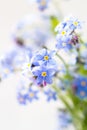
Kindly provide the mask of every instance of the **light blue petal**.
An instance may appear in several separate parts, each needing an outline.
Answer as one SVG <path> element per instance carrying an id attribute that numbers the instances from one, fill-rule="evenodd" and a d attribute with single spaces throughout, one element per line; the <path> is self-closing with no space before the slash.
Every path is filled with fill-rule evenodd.
<path id="1" fill-rule="evenodd" d="M 33 69 L 32 73 L 36 76 L 39 76 L 41 72 L 42 71 L 38 70 L 36 69 L 37 68 Z"/>
<path id="2" fill-rule="evenodd" d="M 43 58 L 43 56 L 39 54 L 40 55 L 36 55 L 35 60 L 42 60 Z"/>
<path id="3" fill-rule="evenodd" d="M 47 50 L 46 49 L 42 49 L 41 51 L 41 55 L 44 56 L 47 54 Z"/>
<path id="4" fill-rule="evenodd" d="M 55 73 L 55 69 L 49 69 L 47 73 L 48 73 L 49 76 L 53 76 Z"/>
<path id="5" fill-rule="evenodd" d="M 56 61 L 54 59 L 50 59 L 48 63 L 50 64 L 48 65 L 56 65 Z"/>
<path id="6" fill-rule="evenodd" d="M 51 56 L 49 57 L 53 57 L 56 53 L 56 51 L 54 50 L 52 51 L 51 51 L 49 55 Z"/>
<path id="7" fill-rule="evenodd" d="M 37 84 L 42 84 L 43 80 L 43 78 L 39 76 L 38 78 L 37 76 L 37 82 L 36 80 Z"/>
<path id="8" fill-rule="evenodd" d="M 48 84 L 52 84 L 52 77 L 48 77 L 48 75 L 45 79 L 45 80 Z"/>

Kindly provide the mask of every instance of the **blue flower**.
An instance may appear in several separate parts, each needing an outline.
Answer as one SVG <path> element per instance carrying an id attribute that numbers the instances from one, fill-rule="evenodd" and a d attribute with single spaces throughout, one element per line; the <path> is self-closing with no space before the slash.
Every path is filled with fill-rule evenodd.
<path id="1" fill-rule="evenodd" d="M 56 62 L 53 58 L 53 57 L 55 53 L 55 51 L 48 52 L 46 49 L 41 50 L 39 53 L 37 53 L 34 59 L 34 61 L 36 61 L 43 65 L 56 65 Z"/>
<path id="2" fill-rule="evenodd" d="M 17 91 L 17 99 L 20 104 L 25 105 L 27 104 L 27 90 L 24 83 L 23 82 L 23 81 L 19 83 L 22 83 L 18 86 Z M 24 85 L 23 86 L 23 84 L 24 84 Z"/>
<path id="3" fill-rule="evenodd" d="M 0 76 L 2 79 L 7 77 L 14 71 L 13 64 L 13 59 L 15 54 L 11 53 L 8 54 L 7 52 L 7 55 L 5 55 L 1 57 L 0 58 Z"/>
<path id="4" fill-rule="evenodd" d="M 72 30 L 71 25 L 73 25 L 73 23 L 75 22 L 71 21 L 71 17 L 67 17 L 63 20 L 64 21 L 57 25 L 57 27 L 55 29 L 56 32 L 58 32 L 58 34 L 64 34 L 62 35 L 67 34 L 68 34 L 68 35 L 72 33 L 74 30 L 75 29 L 77 28 L 73 28 Z"/>
<path id="5" fill-rule="evenodd" d="M 87 98 L 87 78 L 85 77 L 80 76 L 74 80 L 72 87 L 75 93 L 78 97 L 82 99 Z"/>
<path id="6" fill-rule="evenodd" d="M 66 17 L 63 21 L 64 22 L 62 22 L 58 25 L 57 26 L 55 30 L 56 31 L 60 33 L 62 30 L 65 30 L 69 32 L 69 30 L 71 34 L 72 31 L 75 31 L 75 29 L 80 29 L 82 26 L 82 21 L 80 21 L 76 18 L 72 16 L 70 16 Z"/>
<path id="7" fill-rule="evenodd" d="M 63 111 L 59 111 L 58 116 L 59 128 L 59 130 L 62 130 L 63 128 L 67 128 L 71 122 L 71 118 L 69 114 L 66 112 L 62 110 Z"/>
<path id="8" fill-rule="evenodd" d="M 58 35 L 57 40 L 56 48 L 59 49 L 69 50 L 72 49 L 72 44 L 70 44 L 70 42 L 71 36 L 66 37 L 65 40 L 63 37 L 62 39 L 60 35 L 59 37 Z"/>
<path id="9" fill-rule="evenodd" d="M 55 69 L 46 67 L 47 66 L 42 66 L 38 67 L 35 67 L 32 71 L 33 75 L 37 78 L 36 79 L 37 84 L 44 84 L 45 83 L 52 84 L 52 80 L 53 76 L 55 73 Z"/>
<path id="10" fill-rule="evenodd" d="M 67 22 L 68 26 L 72 31 L 76 29 L 80 29 L 82 26 L 82 22 L 80 21 L 76 18 L 71 16 L 71 17 L 68 18 Z"/>
<path id="11" fill-rule="evenodd" d="M 37 0 L 37 2 L 39 5 L 39 9 L 42 11 L 46 9 L 48 5 L 48 1 L 50 0 Z"/>
<path id="12" fill-rule="evenodd" d="M 47 97 L 47 101 L 54 100 L 58 99 L 57 98 L 57 93 L 54 91 L 50 89 L 46 91 L 44 91 L 44 93 Z"/>
<path id="13" fill-rule="evenodd" d="M 55 31 L 59 33 L 60 33 L 64 30 L 65 30 L 66 25 L 67 27 L 67 23 L 68 22 L 64 21 L 62 22 L 56 26 Z"/>
<path id="14" fill-rule="evenodd" d="M 29 102 L 32 102 L 34 100 L 38 100 L 39 98 L 37 95 L 39 91 L 37 90 L 33 90 L 32 87 L 30 87 L 27 94 L 27 98 Z"/>
<path id="15" fill-rule="evenodd" d="M 27 99 L 27 95 L 25 95 L 27 94 L 23 95 L 20 93 L 18 93 L 17 99 L 20 104 L 26 105 L 27 101 L 26 103 Z"/>
<path id="16" fill-rule="evenodd" d="M 81 22 L 76 18 L 69 16 L 71 17 L 69 17 L 65 19 L 64 20 L 64 21 L 57 26 L 55 30 L 56 31 L 58 32 L 57 37 L 57 46 L 56 44 L 57 49 L 63 49 L 61 48 L 66 49 L 71 49 L 72 47 L 72 45 L 77 45 L 75 44 L 79 43 L 79 38 L 77 34 L 75 33 L 75 29 L 81 28 L 81 26 L 82 22 Z"/>

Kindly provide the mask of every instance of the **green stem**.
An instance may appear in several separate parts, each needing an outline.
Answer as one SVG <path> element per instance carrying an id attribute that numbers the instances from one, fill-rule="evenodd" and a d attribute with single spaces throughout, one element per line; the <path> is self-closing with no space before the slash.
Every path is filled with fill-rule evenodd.
<path id="1" fill-rule="evenodd" d="M 83 45 L 84 42 L 82 38 L 80 36 L 79 39 L 80 43 L 82 43 Z"/>
<path id="2" fill-rule="evenodd" d="M 55 91 L 57 92 L 58 96 L 61 100 L 66 106 L 69 111 L 72 112 L 72 109 L 69 105 L 64 94 L 62 94 L 61 90 L 59 89 L 61 88 L 59 88 L 54 85 L 51 87 L 54 88 Z"/>
<path id="3" fill-rule="evenodd" d="M 56 85 L 51 86 L 53 87 L 56 92 L 57 92 L 58 96 L 64 104 L 69 112 L 71 114 L 73 123 L 76 129 L 77 130 L 83 130 L 82 127 L 82 120 L 83 120 L 80 116 L 78 112 L 79 111 L 75 109 L 75 106 L 71 106 L 68 101 L 67 99 L 67 95 L 66 95 L 63 93 L 62 92 L 60 89 L 61 88 L 56 87 Z M 74 104 L 73 103 L 73 105 L 74 105 Z M 78 125 L 77 126 L 77 124 L 78 124 Z"/>
<path id="4" fill-rule="evenodd" d="M 69 70 L 68 66 L 62 57 L 57 53 L 56 52 L 56 56 L 61 60 L 64 65 L 66 69 L 67 74 L 69 75 Z"/>

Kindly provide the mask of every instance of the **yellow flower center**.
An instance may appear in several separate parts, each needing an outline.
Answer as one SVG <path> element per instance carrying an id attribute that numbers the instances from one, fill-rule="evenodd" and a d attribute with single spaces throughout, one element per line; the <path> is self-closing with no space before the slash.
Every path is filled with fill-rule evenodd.
<path id="1" fill-rule="evenodd" d="M 83 87 L 86 86 L 86 82 L 84 81 L 82 81 L 81 84 Z"/>
<path id="2" fill-rule="evenodd" d="M 42 0 L 40 4 L 43 6 L 47 5 L 46 4 L 46 1 L 44 0 Z"/>
<path id="3" fill-rule="evenodd" d="M 44 60 L 48 60 L 50 58 L 48 56 L 44 56 Z"/>
<path id="4" fill-rule="evenodd" d="M 69 18 L 64 19 L 67 21 L 68 21 L 71 19 Z"/>
<path id="5" fill-rule="evenodd" d="M 66 31 L 62 31 L 61 34 L 64 35 L 66 34 Z"/>
<path id="6" fill-rule="evenodd" d="M 77 23 L 76 21 L 72 23 L 76 26 L 78 26 L 78 22 Z"/>
<path id="7" fill-rule="evenodd" d="M 27 67 L 30 67 L 30 63 L 29 64 L 28 62 Z"/>
<path id="8" fill-rule="evenodd" d="M 32 97 L 30 98 L 34 97 L 34 93 L 30 92 L 32 93 L 29 93 L 29 97 Z"/>
<path id="9" fill-rule="evenodd" d="M 45 77 L 47 76 L 47 73 L 46 72 L 42 72 L 42 76 Z"/>
<path id="10" fill-rule="evenodd" d="M 9 73 L 9 69 L 5 69 L 4 71 L 7 75 Z"/>

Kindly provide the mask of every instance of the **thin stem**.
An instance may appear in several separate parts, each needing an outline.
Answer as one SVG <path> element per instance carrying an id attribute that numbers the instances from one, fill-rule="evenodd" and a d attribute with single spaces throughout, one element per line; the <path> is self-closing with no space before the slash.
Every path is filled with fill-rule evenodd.
<path id="1" fill-rule="evenodd" d="M 67 74 L 69 74 L 69 70 L 68 66 L 62 57 L 57 53 L 56 52 L 57 57 L 61 60 L 64 65 L 66 69 Z"/>
<path id="2" fill-rule="evenodd" d="M 77 128 L 77 130 L 80 130 L 81 127 L 82 127 L 82 124 L 81 124 L 82 121 L 78 115 L 78 113 L 76 111 L 74 111 L 74 108 L 72 108 L 72 106 L 68 103 L 68 101 L 67 101 L 67 96 L 64 95 L 64 94 L 62 94 L 61 90 L 60 90 L 60 88 L 56 87 L 56 85 L 51 86 L 54 88 L 54 89 L 57 92 L 58 96 L 64 104 L 69 112 L 69 111 L 72 117 L 72 120 L 74 125 L 76 129 Z M 79 124 L 77 125 L 77 124 Z M 82 129 L 81 130 L 82 130 Z"/>
<path id="3" fill-rule="evenodd" d="M 53 87 L 56 92 L 57 92 L 58 96 L 61 100 L 66 106 L 68 110 L 72 113 L 72 109 L 67 102 L 65 97 L 61 92 L 60 88 L 59 88 L 54 85 L 52 85 L 52 89 Z"/>

